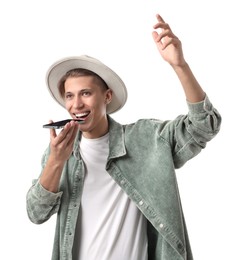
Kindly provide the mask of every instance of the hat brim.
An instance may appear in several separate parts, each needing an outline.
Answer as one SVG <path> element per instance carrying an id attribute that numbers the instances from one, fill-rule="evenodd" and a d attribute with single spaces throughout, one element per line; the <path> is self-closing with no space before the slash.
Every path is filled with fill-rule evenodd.
<path id="1" fill-rule="evenodd" d="M 101 77 L 105 81 L 107 85 L 113 92 L 112 96 L 112 100 L 107 106 L 107 114 L 113 113 L 119 110 L 123 107 L 126 102 L 127 98 L 127 91 L 126 87 L 124 83 L 121 79 L 115 72 L 105 65 L 98 60 L 86 55 L 82 55 L 84 56 L 79 56 L 69 57 L 62 59 L 54 63 L 48 70 L 46 76 L 46 81 L 49 91 L 52 96 L 61 106 L 65 107 L 65 103 L 63 98 L 61 96 L 58 87 L 58 83 L 63 76 L 70 70 L 78 68 L 86 69 L 92 71 Z"/>

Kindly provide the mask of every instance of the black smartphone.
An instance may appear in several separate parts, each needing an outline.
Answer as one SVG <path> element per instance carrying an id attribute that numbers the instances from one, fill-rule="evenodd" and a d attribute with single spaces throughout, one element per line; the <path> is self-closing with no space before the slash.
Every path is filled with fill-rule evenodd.
<path id="1" fill-rule="evenodd" d="M 71 119 L 67 119 L 65 120 L 59 121 L 43 125 L 43 128 L 49 128 L 58 129 L 63 128 L 66 124 L 67 123 L 73 120 L 74 121 L 78 122 L 79 123 L 84 123 L 84 121 L 82 120 Z"/>

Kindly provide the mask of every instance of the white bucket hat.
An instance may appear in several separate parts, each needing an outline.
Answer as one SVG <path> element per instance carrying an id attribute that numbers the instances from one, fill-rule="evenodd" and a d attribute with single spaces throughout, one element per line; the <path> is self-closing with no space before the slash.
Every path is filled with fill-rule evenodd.
<path id="1" fill-rule="evenodd" d="M 95 73 L 101 77 L 106 83 L 109 88 L 113 91 L 112 100 L 107 106 L 107 114 L 110 114 L 119 110 L 123 107 L 126 102 L 127 98 L 127 90 L 125 84 L 117 74 L 104 64 L 98 60 L 92 57 L 85 55 L 77 56 L 64 58 L 54 63 L 48 70 L 46 76 L 46 81 L 49 91 L 52 96 L 61 106 L 65 107 L 64 101 L 60 94 L 58 87 L 58 84 L 61 78 L 70 70 L 78 68 L 81 68 L 89 70 Z"/>

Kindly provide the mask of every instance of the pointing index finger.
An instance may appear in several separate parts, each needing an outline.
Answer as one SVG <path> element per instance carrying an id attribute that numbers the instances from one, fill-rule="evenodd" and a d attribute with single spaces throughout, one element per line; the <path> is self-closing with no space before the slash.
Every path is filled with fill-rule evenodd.
<path id="1" fill-rule="evenodd" d="M 156 17 L 159 22 L 161 22 L 165 23 L 164 19 L 159 15 L 161 14 L 156 14 Z"/>
<path id="2" fill-rule="evenodd" d="M 165 22 L 162 17 L 158 14 L 156 14 L 157 22 L 153 27 L 155 29 L 160 28 L 164 28 L 166 23 Z"/>

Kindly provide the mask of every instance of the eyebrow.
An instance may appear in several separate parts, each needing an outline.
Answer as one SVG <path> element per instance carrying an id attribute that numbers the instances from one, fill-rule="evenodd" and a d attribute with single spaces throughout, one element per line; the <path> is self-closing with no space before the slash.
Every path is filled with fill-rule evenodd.
<path id="1" fill-rule="evenodd" d="M 80 90 L 79 89 L 79 93 L 85 92 L 88 91 L 92 91 L 92 88 L 85 88 Z M 72 91 L 69 91 L 65 92 L 65 94 L 72 93 L 74 93 Z"/>

